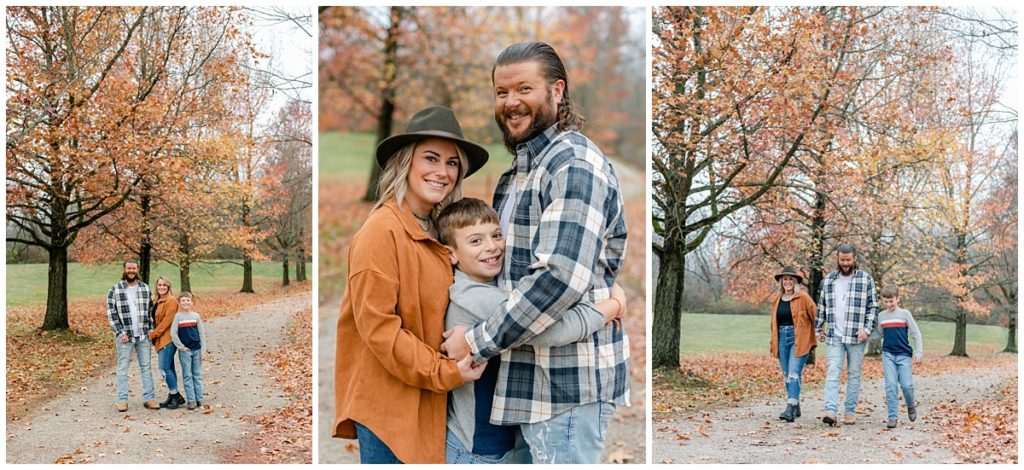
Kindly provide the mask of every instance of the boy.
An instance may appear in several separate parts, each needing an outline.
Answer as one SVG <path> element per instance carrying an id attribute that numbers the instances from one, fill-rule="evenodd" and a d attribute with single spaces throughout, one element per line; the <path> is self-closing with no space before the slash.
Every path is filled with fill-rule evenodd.
<path id="1" fill-rule="evenodd" d="M 181 292 L 178 299 L 179 308 L 172 322 L 171 329 L 172 340 L 178 350 L 179 360 L 182 371 L 182 375 L 188 410 L 194 410 L 198 407 L 203 406 L 203 384 L 201 376 L 201 360 L 202 352 L 207 345 L 203 324 L 200 315 L 192 310 L 194 300 L 191 292 Z"/>
<path id="2" fill-rule="evenodd" d="M 492 207 L 479 199 L 465 198 L 446 207 L 436 221 L 440 242 L 446 246 L 455 271 L 444 328 L 448 331 L 456 325 L 473 325 L 483 320 L 506 300 L 506 294 L 495 284 L 495 279 L 502 270 L 505 242 L 498 224 L 498 215 Z M 488 363 L 480 379 L 451 391 L 448 408 L 446 463 L 509 463 L 516 444 L 518 426 L 497 426 L 489 423 L 499 365 L 496 357 Z M 625 296 L 620 286 L 614 285 L 611 299 L 593 304 L 579 304 L 526 344 L 536 347 L 559 346 L 574 343 L 594 333 L 621 315 Z M 596 422 L 579 424 L 598 426 Z"/>
<path id="3" fill-rule="evenodd" d="M 885 309 L 879 312 L 879 323 L 883 340 L 883 348 L 882 359 L 888 415 L 887 428 L 896 428 L 899 408 L 898 387 L 902 389 L 910 421 L 915 421 L 917 416 L 913 382 L 911 358 L 913 357 L 913 362 L 919 362 L 923 356 L 922 336 L 911 313 L 899 307 L 899 290 L 894 284 L 882 288 L 881 295 Z M 908 332 L 915 344 L 912 350 L 908 339 Z"/>

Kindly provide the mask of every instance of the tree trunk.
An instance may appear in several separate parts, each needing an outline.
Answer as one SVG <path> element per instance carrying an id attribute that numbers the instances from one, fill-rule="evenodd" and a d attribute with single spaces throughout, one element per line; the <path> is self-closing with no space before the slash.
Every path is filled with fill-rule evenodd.
<path id="1" fill-rule="evenodd" d="M 287 286 L 290 284 L 289 273 L 289 254 L 285 251 L 282 256 L 282 286 Z"/>
<path id="2" fill-rule="evenodd" d="M 48 248 L 49 267 L 48 278 L 47 303 L 42 329 L 47 331 L 61 329 L 65 330 L 69 328 L 67 305 L 67 288 L 68 258 L 66 246 L 56 245 Z"/>
<path id="3" fill-rule="evenodd" d="M 306 270 L 306 259 L 305 250 L 301 247 L 297 250 L 296 259 L 296 281 L 303 282 L 307 281 Z"/>
<path id="4" fill-rule="evenodd" d="M 666 248 L 660 260 L 659 273 L 655 295 L 654 315 L 652 332 L 653 336 L 652 344 L 653 348 L 652 363 L 654 368 L 678 369 L 680 365 L 681 315 L 683 309 L 682 298 L 685 276 L 685 255 L 678 249 L 670 249 L 667 243 Z"/>
<path id="5" fill-rule="evenodd" d="M 1007 322 L 1008 333 L 1007 344 L 1003 351 L 1004 352 L 1013 353 L 1017 353 L 1017 322 L 1016 301 L 1010 305 L 1010 310 L 1008 314 L 1008 324 Z"/>
<path id="6" fill-rule="evenodd" d="M 966 310 L 958 306 L 957 308 L 955 320 L 955 335 L 953 348 L 950 354 L 952 356 L 968 357 L 966 349 L 966 336 L 967 314 Z"/>
<path id="7" fill-rule="evenodd" d="M 179 254 L 178 258 L 179 272 L 179 282 L 180 280 L 179 292 L 192 292 L 190 281 L 191 251 L 191 245 L 188 235 L 184 235 L 179 238 Z"/>
<path id="8" fill-rule="evenodd" d="M 252 259 L 247 255 L 243 255 L 243 284 L 240 292 L 245 293 L 254 293 L 252 275 Z"/>
<path id="9" fill-rule="evenodd" d="M 139 276 L 145 284 L 150 284 L 150 278 L 152 254 L 151 227 L 150 221 L 151 209 L 151 199 L 149 195 L 143 194 L 140 199 L 141 215 L 143 222 L 142 235 L 139 248 Z"/>
<path id="10" fill-rule="evenodd" d="M 387 31 L 382 69 L 381 107 L 378 115 L 377 140 L 378 144 L 391 135 L 395 108 L 396 82 L 398 59 L 398 39 L 400 34 L 399 27 L 403 14 L 403 7 L 391 7 L 390 14 L 391 23 Z M 379 177 L 382 169 L 374 162 L 363 200 L 371 202 L 377 199 Z"/>

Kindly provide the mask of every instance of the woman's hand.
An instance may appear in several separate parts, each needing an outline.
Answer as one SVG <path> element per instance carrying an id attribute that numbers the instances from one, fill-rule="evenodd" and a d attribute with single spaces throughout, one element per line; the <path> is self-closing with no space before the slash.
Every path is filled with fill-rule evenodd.
<path id="1" fill-rule="evenodd" d="M 479 379 L 486 367 L 486 362 L 478 365 L 473 362 L 473 355 L 467 355 L 457 362 L 460 374 L 464 382 L 468 383 Z"/>

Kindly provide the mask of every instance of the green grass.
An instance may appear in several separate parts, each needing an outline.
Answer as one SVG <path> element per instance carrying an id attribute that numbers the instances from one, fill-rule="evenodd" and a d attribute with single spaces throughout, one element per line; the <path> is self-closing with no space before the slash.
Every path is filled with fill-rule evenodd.
<path id="1" fill-rule="evenodd" d="M 764 352 L 768 350 L 770 331 L 769 315 L 729 315 L 684 313 L 682 317 L 681 355 L 707 353 L 730 352 Z M 925 354 L 934 354 L 947 355 L 952 349 L 955 324 L 946 322 L 918 321 L 923 337 Z M 967 325 L 967 347 L 968 353 L 983 351 L 1000 351 L 1005 345 L 1007 332 L 1006 328 L 996 326 L 976 325 Z"/>
<path id="2" fill-rule="evenodd" d="M 376 144 L 376 135 L 369 133 L 350 133 L 324 132 L 319 134 L 319 178 L 332 179 L 367 178 L 374 163 L 374 151 Z M 473 178 L 485 175 L 498 176 L 511 164 L 512 158 L 502 144 L 488 144 L 482 146 L 491 154 L 488 162 L 480 172 L 474 174 Z"/>
<path id="3" fill-rule="evenodd" d="M 95 265 L 87 265 L 76 263 L 68 263 L 68 301 L 104 299 L 110 287 L 120 279 L 122 268 L 120 263 L 110 263 Z M 7 264 L 7 301 L 7 307 L 15 307 L 35 305 L 45 305 L 47 292 L 47 278 L 48 264 Z M 240 289 L 242 281 L 242 267 L 234 264 L 201 264 L 193 267 L 190 279 L 194 291 Z M 281 263 L 275 262 L 257 262 L 253 264 L 253 276 L 255 284 L 279 282 L 281 275 Z M 179 273 L 177 268 L 167 263 L 158 263 L 150 276 L 153 285 L 158 276 L 163 275 L 169 278 L 178 292 Z M 307 273 L 312 274 L 312 265 L 307 263 Z M 294 280 L 294 271 L 290 274 Z"/>

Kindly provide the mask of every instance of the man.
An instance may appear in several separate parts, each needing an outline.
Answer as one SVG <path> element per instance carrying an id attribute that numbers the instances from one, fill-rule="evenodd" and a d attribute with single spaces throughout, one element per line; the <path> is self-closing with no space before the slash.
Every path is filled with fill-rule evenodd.
<path id="1" fill-rule="evenodd" d="M 857 268 L 855 246 L 845 243 L 837 248 L 838 270 L 829 273 L 822 282 L 818 300 L 816 326 L 818 340 L 827 343 L 827 368 L 825 388 L 825 415 L 822 421 L 832 427 L 837 423 L 839 381 L 845 356 L 848 369 L 848 376 L 845 403 L 844 424 L 851 425 L 856 423 L 856 406 L 859 398 L 861 378 L 861 367 L 867 341 L 876 324 L 878 309 L 877 296 L 874 281 L 870 274 Z"/>
<path id="2" fill-rule="evenodd" d="M 149 287 L 138 278 L 138 262 L 129 259 L 123 265 L 122 280 L 109 290 L 107 298 L 107 317 L 114 334 L 117 359 L 116 387 L 118 411 L 125 412 L 128 408 L 128 381 L 127 374 L 133 351 L 138 360 L 143 387 L 144 408 L 159 409 L 159 404 L 156 400 L 151 369 L 151 354 L 152 346 L 148 336 L 149 331 L 154 327 L 154 319 L 149 310 L 151 295 Z"/>
<path id="3" fill-rule="evenodd" d="M 492 203 L 500 216 L 500 227 L 506 239 L 505 263 L 497 284 L 509 294 L 506 304 L 470 330 L 460 326 L 448 332 L 442 349 L 455 359 L 472 353 L 477 364 L 501 356 L 490 422 L 502 425 L 520 425 L 535 463 L 597 463 L 603 449 L 604 432 L 616 405 L 628 405 L 628 340 L 618 320 L 584 340 L 564 347 L 534 347 L 523 345 L 583 299 L 592 302 L 608 298 L 626 248 L 626 227 L 618 181 L 610 164 L 599 149 L 579 131 L 584 121 L 574 110 L 564 65 L 553 48 L 541 42 L 512 44 L 500 54 L 491 73 L 495 94 L 495 119 L 503 134 L 506 147 L 515 154 L 515 163 L 500 178 Z"/>

